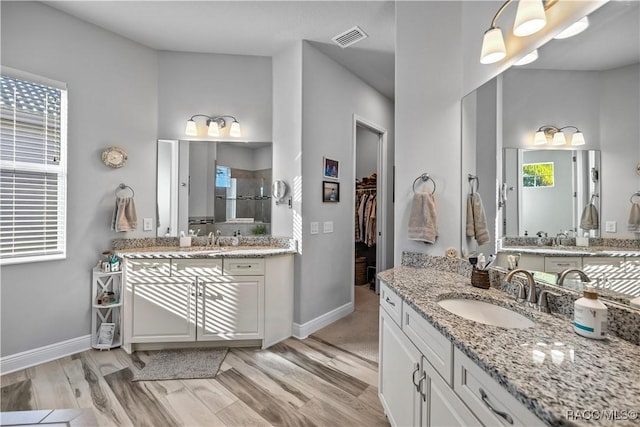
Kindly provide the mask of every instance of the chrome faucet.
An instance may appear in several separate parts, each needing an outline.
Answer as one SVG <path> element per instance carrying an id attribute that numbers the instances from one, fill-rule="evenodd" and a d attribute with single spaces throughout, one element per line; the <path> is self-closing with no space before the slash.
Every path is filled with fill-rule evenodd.
<path id="1" fill-rule="evenodd" d="M 519 302 L 524 302 L 525 298 L 530 306 L 537 306 L 536 293 L 536 284 L 535 280 L 530 272 L 526 270 L 522 269 L 516 269 L 511 271 L 505 276 L 504 281 L 511 284 L 511 280 L 515 274 L 520 273 L 524 274 L 526 276 L 528 284 L 528 292 L 525 292 L 524 284 L 517 282 L 520 287 L 516 299 Z"/>
<path id="2" fill-rule="evenodd" d="M 577 268 L 569 268 L 564 270 L 559 274 L 558 281 L 558 286 L 563 286 L 563 283 L 567 275 L 572 272 L 578 273 L 578 274 L 583 282 L 591 282 L 590 278 L 581 270 Z"/>
<path id="3" fill-rule="evenodd" d="M 217 229 L 214 244 L 215 245 L 220 246 L 220 241 L 221 231 Z"/>
<path id="4" fill-rule="evenodd" d="M 561 232 L 557 234 L 555 240 L 555 245 L 558 246 L 562 246 L 563 244 L 564 239 L 568 238 L 568 235 L 565 233 Z"/>

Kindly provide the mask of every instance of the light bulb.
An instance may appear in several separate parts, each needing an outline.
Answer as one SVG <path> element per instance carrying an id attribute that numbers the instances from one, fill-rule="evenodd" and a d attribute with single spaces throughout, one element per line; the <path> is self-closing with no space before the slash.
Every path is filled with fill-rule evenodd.
<path id="1" fill-rule="evenodd" d="M 197 136 L 198 133 L 196 124 L 194 120 L 191 119 L 187 121 L 187 122 L 185 130 L 185 134 L 189 136 Z"/>
<path id="2" fill-rule="evenodd" d="M 240 123 L 234 120 L 231 125 L 229 135 L 233 137 L 240 137 L 241 135 Z"/>
<path id="3" fill-rule="evenodd" d="M 574 146 L 585 145 L 585 141 L 583 133 L 579 131 L 578 131 L 572 135 L 571 145 Z"/>
<path id="4" fill-rule="evenodd" d="M 528 36 L 537 32 L 543 28 L 546 24 L 546 17 L 544 7 L 542 0 L 519 0 L 513 30 L 515 36 L 522 37 Z"/>
<path id="5" fill-rule="evenodd" d="M 219 137 L 220 133 L 219 132 L 219 125 L 217 121 L 215 120 L 211 120 L 209 121 L 208 130 L 208 135 L 212 137 Z"/>
<path id="6" fill-rule="evenodd" d="M 487 30 L 483 37 L 483 42 L 481 52 L 481 57 L 480 62 L 483 64 L 491 64 L 502 60 L 506 55 L 506 49 L 501 29 L 497 27 Z"/>
<path id="7" fill-rule="evenodd" d="M 535 133 L 534 144 L 535 145 L 543 145 L 547 143 L 547 139 L 545 134 L 544 131 L 540 130 Z"/>
<path id="8" fill-rule="evenodd" d="M 554 134 L 552 144 L 557 146 L 566 144 L 566 141 L 564 133 L 560 131 L 559 131 Z"/>
<path id="9" fill-rule="evenodd" d="M 553 38 L 556 39 L 564 39 L 572 37 L 582 32 L 587 29 L 589 25 L 589 21 L 587 16 L 585 16 L 568 27 L 560 33 Z"/>
<path id="10" fill-rule="evenodd" d="M 526 55 L 514 64 L 516 66 L 520 66 L 528 64 L 533 62 L 538 59 L 538 53 L 537 48 Z"/>

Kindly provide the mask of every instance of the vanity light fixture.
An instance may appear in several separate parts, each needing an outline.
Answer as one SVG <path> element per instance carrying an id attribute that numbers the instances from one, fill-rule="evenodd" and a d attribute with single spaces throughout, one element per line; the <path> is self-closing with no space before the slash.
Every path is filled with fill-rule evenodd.
<path id="1" fill-rule="evenodd" d="M 558 1 L 556 0 L 548 0 L 544 3 L 543 0 L 519 0 L 515 18 L 513 31 L 515 36 L 522 37 L 531 35 L 542 29 L 546 24 L 546 15 L 545 11 Z M 503 36 L 502 31 L 496 24 L 499 17 L 508 5 L 515 0 L 507 0 L 499 9 L 492 20 L 490 29 L 485 32 L 482 45 L 480 62 L 483 64 L 491 64 L 499 61 L 506 57 L 506 49 Z"/>
<path id="2" fill-rule="evenodd" d="M 234 116 L 227 115 L 219 116 L 211 116 L 200 114 L 195 114 L 187 122 L 185 130 L 185 134 L 189 136 L 197 136 L 197 126 L 194 118 L 199 117 L 207 118 L 206 123 L 208 129 L 207 134 L 212 137 L 220 137 L 220 129 L 225 127 L 226 125 L 225 117 L 233 119 L 230 127 L 229 136 L 234 137 L 240 137 L 241 133 L 240 124 Z"/>
<path id="3" fill-rule="evenodd" d="M 553 38 L 556 39 L 564 39 L 572 37 L 582 32 L 587 29 L 589 25 L 589 21 L 587 16 L 586 16 L 575 22 Z"/>
<path id="4" fill-rule="evenodd" d="M 541 126 L 535 134 L 534 141 L 534 145 L 543 145 L 548 143 L 548 139 L 552 139 L 552 146 L 560 146 L 568 144 L 563 129 L 576 129 L 571 138 L 571 146 L 585 145 L 585 141 L 583 133 L 575 126 L 566 126 L 558 128 L 559 127 L 548 125 Z"/>
<path id="5" fill-rule="evenodd" d="M 533 62 L 538 59 L 538 51 L 539 50 L 535 49 L 534 50 L 530 52 L 514 64 L 514 66 L 520 66 L 528 64 Z"/>

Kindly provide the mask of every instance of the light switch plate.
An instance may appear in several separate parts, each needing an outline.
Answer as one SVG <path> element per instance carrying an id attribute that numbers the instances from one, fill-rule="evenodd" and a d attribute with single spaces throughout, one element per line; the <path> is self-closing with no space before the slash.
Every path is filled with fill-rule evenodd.
<path id="1" fill-rule="evenodd" d="M 616 231 L 616 221 L 606 221 L 605 226 L 605 230 L 606 232 L 615 233 Z"/>
<path id="2" fill-rule="evenodd" d="M 332 233 L 333 231 L 333 221 L 325 221 L 323 224 L 323 233 Z"/>
<path id="3" fill-rule="evenodd" d="M 151 231 L 153 228 L 153 219 L 151 218 L 144 218 L 143 221 L 143 231 Z"/>
<path id="4" fill-rule="evenodd" d="M 319 222 L 310 222 L 310 234 L 318 234 L 319 232 Z"/>

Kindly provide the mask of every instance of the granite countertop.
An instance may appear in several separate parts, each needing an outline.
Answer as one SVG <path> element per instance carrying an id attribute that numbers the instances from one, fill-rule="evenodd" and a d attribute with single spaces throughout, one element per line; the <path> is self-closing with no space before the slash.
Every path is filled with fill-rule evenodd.
<path id="1" fill-rule="evenodd" d="M 640 250 L 632 248 L 617 248 L 609 246 L 590 246 L 586 247 L 570 246 L 509 246 L 500 248 L 499 252 L 511 253 L 534 254 L 548 256 L 565 256 L 602 257 L 640 257 Z"/>
<path id="2" fill-rule="evenodd" d="M 115 251 L 117 255 L 125 258 L 136 259 L 172 258 L 195 259 L 228 258 L 259 258 L 296 253 L 296 249 L 270 246 L 232 246 L 226 247 L 204 246 L 178 247 L 156 246 L 149 247 L 139 247 L 127 249 L 119 249 Z"/>
<path id="3" fill-rule="evenodd" d="M 493 288 L 487 290 L 471 287 L 469 278 L 458 274 L 427 268 L 398 267 L 378 274 L 379 278 L 468 356 L 518 400 L 549 425 L 593 425 L 594 421 L 572 421 L 567 419 L 567 411 L 617 410 L 619 415 L 626 411 L 640 411 L 640 347 L 612 336 L 604 340 L 592 340 L 575 334 L 570 318 L 552 314 L 540 313 L 515 302 L 512 296 Z M 536 326 L 526 329 L 508 329 L 477 323 L 452 314 L 437 304 L 441 299 L 459 297 L 489 301 L 521 313 L 534 321 Z M 616 421 L 615 426 L 638 425 L 638 419 Z M 602 425 L 615 423 L 601 419 L 595 423 Z"/>

